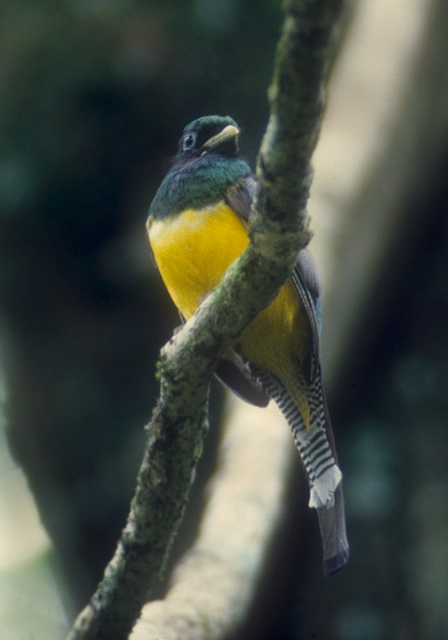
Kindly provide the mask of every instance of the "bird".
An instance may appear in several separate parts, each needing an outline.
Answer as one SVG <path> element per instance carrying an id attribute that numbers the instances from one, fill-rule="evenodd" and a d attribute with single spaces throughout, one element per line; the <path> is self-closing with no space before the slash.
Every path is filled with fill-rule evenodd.
<path id="1" fill-rule="evenodd" d="M 260 407 L 266 406 L 271 399 L 275 401 L 289 424 L 301 457 L 310 488 L 309 506 L 317 510 L 323 548 L 323 570 L 326 575 L 332 575 L 344 566 L 349 557 L 340 469 L 338 465 L 332 428 L 323 387 L 319 348 L 321 320 L 320 287 L 309 248 L 299 251 L 293 272 L 271 303 L 254 318 L 216 366 L 215 375 L 225 385 L 244 400 Z M 152 255 L 169 294 L 184 320 L 188 320 L 211 291 L 218 285 L 227 269 L 249 244 L 248 227 L 256 186 L 256 179 L 248 163 L 239 154 L 240 129 L 232 117 L 213 115 L 198 118 L 186 126 L 181 136 L 176 154 L 149 207 L 147 229 Z"/>

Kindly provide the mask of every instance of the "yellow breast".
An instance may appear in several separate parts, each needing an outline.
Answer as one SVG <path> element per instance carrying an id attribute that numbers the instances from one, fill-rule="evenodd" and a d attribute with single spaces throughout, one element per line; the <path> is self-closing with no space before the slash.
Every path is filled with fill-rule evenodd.
<path id="1" fill-rule="evenodd" d="M 176 306 L 187 319 L 192 316 L 202 300 L 220 281 L 227 268 L 242 252 L 249 243 L 245 227 L 236 215 L 225 203 L 221 202 L 217 205 L 200 210 L 189 209 L 174 217 L 161 220 L 148 220 L 148 233 L 155 259 L 165 284 Z"/>
<path id="2" fill-rule="evenodd" d="M 248 243 L 247 229 L 229 206 L 222 202 L 217 205 L 199 210 L 189 209 L 176 216 L 159 220 L 149 219 L 148 224 L 148 233 L 155 259 L 165 284 L 174 302 L 185 318 L 191 317 L 204 297 L 219 283 L 228 267 L 244 250 Z M 244 331 L 238 342 L 243 353 L 249 360 L 273 373 L 284 382 L 307 422 L 308 412 L 308 403 L 296 386 L 297 368 L 305 359 L 310 343 L 308 322 L 302 304 L 292 284 L 288 282 L 282 288 L 270 306 L 261 312 Z"/>

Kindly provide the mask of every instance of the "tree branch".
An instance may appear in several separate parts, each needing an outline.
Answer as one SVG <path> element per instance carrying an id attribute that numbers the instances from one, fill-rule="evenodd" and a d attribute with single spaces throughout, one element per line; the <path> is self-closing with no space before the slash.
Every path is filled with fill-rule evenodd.
<path id="1" fill-rule="evenodd" d="M 159 367 L 161 394 L 148 429 L 148 442 L 127 524 L 114 556 L 97 591 L 77 620 L 69 636 L 69 640 L 126 639 L 150 591 L 159 580 L 186 504 L 205 435 L 206 398 L 209 378 L 218 359 L 259 311 L 268 305 L 292 270 L 298 250 L 307 244 L 311 236 L 306 208 L 310 184 L 310 157 L 317 139 L 323 107 L 322 96 L 331 44 L 332 28 L 342 6 L 342 0 L 291 0 L 285 3 L 286 16 L 276 58 L 274 79 L 270 89 L 271 117 L 261 148 L 257 171 L 259 185 L 250 232 L 251 242 L 245 252 L 228 270 L 219 286 L 210 294 L 194 316 L 162 349 Z"/>
<path id="2" fill-rule="evenodd" d="M 163 600 L 148 603 L 143 607 L 142 614 L 131 635 L 129 640 L 193 640 L 226 638 L 239 628 L 253 600 L 264 564 L 266 550 L 270 545 L 286 512 L 285 479 L 298 457 L 291 436 L 277 407 L 272 403 L 265 409 L 254 407 L 229 394 L 226 405 L 226 432 L 224 444 L 220 451 L 216 472 L 207 488 L 209 499 L 195 544 L 185 555 L 176 568 L 168 593 Z"/>

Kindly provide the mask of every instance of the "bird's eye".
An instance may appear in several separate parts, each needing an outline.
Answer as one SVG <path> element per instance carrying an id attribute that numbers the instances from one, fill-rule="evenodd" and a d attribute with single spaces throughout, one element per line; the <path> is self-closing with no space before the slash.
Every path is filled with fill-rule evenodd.
<path id="1" fill-rule="evenodd" d="M 186 134 L 183 140 L 183 150 L 186 151 L 191 150 L 194 146 L 196 142 L 197 137 L 196 133 L 190 133 Z"/>

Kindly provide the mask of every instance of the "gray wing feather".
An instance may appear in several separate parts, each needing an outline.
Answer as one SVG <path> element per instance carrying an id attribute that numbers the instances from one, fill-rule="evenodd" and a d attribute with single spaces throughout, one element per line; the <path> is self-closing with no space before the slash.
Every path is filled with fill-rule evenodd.
<path id="1" fill-rule="evenodd" d="M 311 255 L 307 249 L 300 251 L 296 266 L 291 277 L 292 282 L 305 307 L 310 323 L 313 341 L 310 368 L 310 378 L 309 393 L 313 406 L 316 402 L 319 409 L 317 424 L 324 430 L 331 454 L 324 458 L 330 465 L 332 461 L 337 466 L 337 457 L 333 433 L 322 382 L 319 347 L 319 338 L 321 321 L 320 296 L 320 287 Z M 329 507 L 318 507 L 317 511 L 323 546 L 324 568 L 326 575 L 330 575 L 342 568 L 349 558 L 349 547 L 346 536 L 345 513 L 342 487 L 339 481 L 333 494 L 334 504 Z M 311 493 L 313 488 L 313 480 L 309 475 Z"/>
<path id="2" fill-rule="evenodd" d="M 251 373 L 247 365 L 235 350 L 231 350 L 230 359 L 223 359 L 218 364 L 215 371 L 215 375 L 222 384 L 223 384 L 239 397 L 253 405 L 260 407 L 265 407 L 269 403 L 270 399 L 256 378 Z"/>
<path id="3" fill-rule="evenodd" d="M 346 536 L 344 504 L 340 480 L 342 476 L 338 466 L 333 434 L 322 383 L 319 348 L 320 320 L 320 287 L 310 252 L 306 249 L 299 252 L 296 265 L 291 276 L 291 281 L 305 309 L 310 325 L 312 340 L 311 356 L 307 368 L 307 392 L 309 396 L 311 415 L 311 429 L 307 432 L 300 412 L 293 402 L 280 380 L 268 372 L 259 370 L 250 363 L 246 363 L 234 353 L 234 364 L 246 382 L 251 376 L 256 388 L 263 390 L 266 398 L 270 397 L 274 399 L 285 416 L 291 428 L 307 474 L 310 486 L 310 506 L 316 506 L 323 545 L 324 572 L 327 576 L 335 573 L 348 561 L 349 549 Z M 254 177 L 250 176 L 240 185 L 229 190 L 226 199 L 229 204 L 247 225 L 256 184 Z M 241 391 L 243 384 L 239 389 L 227 383 L 229 387 L 250 402 L 257 404 Z"/>

